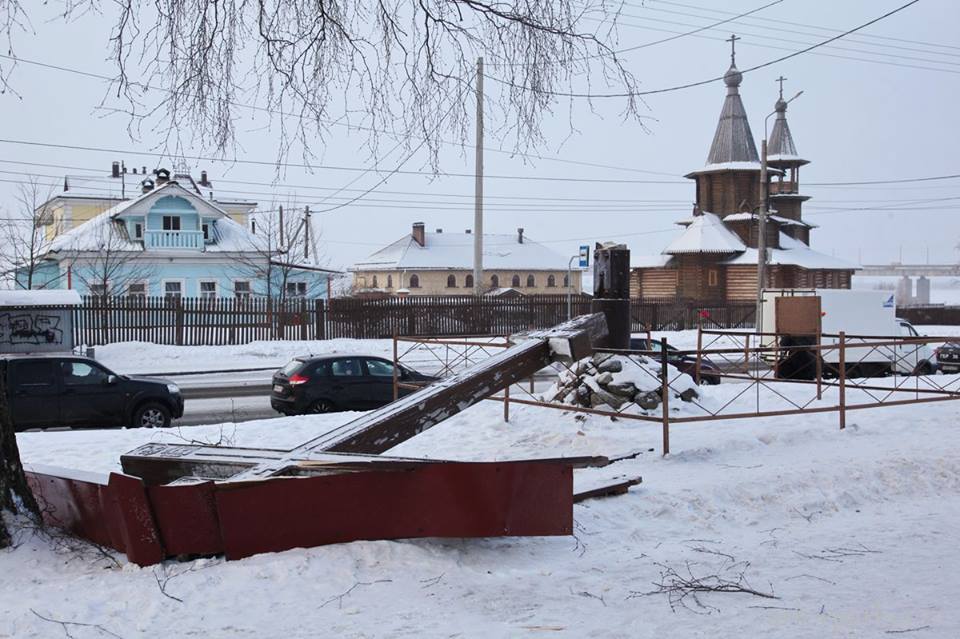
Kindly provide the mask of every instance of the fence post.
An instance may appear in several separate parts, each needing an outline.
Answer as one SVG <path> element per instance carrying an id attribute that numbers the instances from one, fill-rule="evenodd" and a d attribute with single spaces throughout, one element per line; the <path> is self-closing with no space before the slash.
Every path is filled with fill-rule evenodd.
<path id="1" fill-rule="evenodd" d="M 393 401 L 398 400 L 398 368 L 399 364 L 398 359 L 398 343 L 396 330 L 393 333 L 393 364 L 394 362 L 393 371 Z"/>
<path id="2" fill-rule="evenodd" d="M 182 299 L 180 296 L 174 298 L 175 323 L 176 329 L 176 344 L 180 346 L 184 345 L 184 311 Z"/>
<path id="3" fill-rule="evenodd" d="M 839 418 L 840 430 L 845 429 L 845 413 L 846 408 L 845 387 L 846 377 L 845 338 L 845 332 L 840 330 L 839 335 Z"/>
<path id="4" fill-rule="evenodd" d="M 818 330 L 816 338 L 816 345 L 815 354 L 816 360 L 815 364 L 816 370 L 817 394 L 817 401 L 822 400 L 822 366 L 823 362 L 822 355 L 822 334 Z"/>
<path id="5" fill-rule="evenodd" d="M 663 456 L 670 454 L 669 427 L 669 397 L 670 393 L 669 384 L 668 357 L 668 351 L 667 338 L 661 338 L 661 397 L 662 419 Z"/>
<path id="6" fill-rule="evenodd" d="M 504 418 L 504 422 L 509 422 L 510 388 L 508 384 L 504 389 L 503 412 Z"/>
<path id="7" fill-rule="evenodd" d="M 695 374 L 694 378 L 695 382 L 698 386 L 701 384 L 702 340 L 702 318 L 698 319 L 697 334 L 697 352 L 695 364 Z"/>

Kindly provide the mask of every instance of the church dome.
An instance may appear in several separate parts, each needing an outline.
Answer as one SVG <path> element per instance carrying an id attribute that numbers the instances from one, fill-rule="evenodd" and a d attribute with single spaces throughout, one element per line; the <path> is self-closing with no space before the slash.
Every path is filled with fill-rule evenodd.
<path id="1" fill-rule="evenodd" d="M 731 65 L 723 77 L 726 86 L 731 87 L 739 87 L 742 81 L 743 77 L 742 73 L 737 69 L 735 65 Z"/>

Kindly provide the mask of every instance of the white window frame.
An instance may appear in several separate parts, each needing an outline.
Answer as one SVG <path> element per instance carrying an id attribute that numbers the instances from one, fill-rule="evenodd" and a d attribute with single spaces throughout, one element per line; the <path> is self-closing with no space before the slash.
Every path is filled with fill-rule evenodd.
<path id="1" fill-rule="evenodd" d="M 307 290 L 307 282 L 297 281 L 285 282 L 284 294 L 287 299 L 295 299 L 306 298 Z M 291 286 L 295 288 L 295 292 L 291 294 L 289 290 Z M 300 287 L 303 287 L 303 293 L 299 292 Z"/>
<path id="2" fill-rule="evenodd" d="M 233 287 L 233 295 L 235 299 L 248 299 L 253 296 L 253 292 L 252 283 L 250 280 L 242 279 L 234 280 L 232 283 Z M 247 291 L 242 294 L 238 294 L 237 289 L 237 283 L 243 283 L 247 285 Z"/>
<path id="3" fill-rule="evenodd" d="M 202 299 L 215 299 L 219 297 L 220 292 L 220 288 L 218 280 L 210 279 L 202 279 L 198 281 L 198 297 Z M 211 282 L 214 285 L 213 296 L 205 295 L 202 289 L 203 284 L 210 284 Z"/>
<path id="4" fill-rule="evenodd" d="M 94 287 L 99 287 L 104 285 L 98 283 L 89 285 L 89 295 L 97 297 L 104 297 L 109 296 L 112 287 L 112 283 L 109 279 L 105 286 L 105 292 L 99 293 L 94 291 Z"/>
<path id="5" fill-rule="evenodd" d="M 164 299 L 172 299 L 178 297 L 182 299 L 185 295 L 185 279 L 179 278 L 172 278 L 170 279 L 165 279 L 161 280 L 161 292 Z M 179 296 L 168 295 L 167 290 L 167 283 L 178 283 L 180 286 L 180 292 Z"/>
<path id="6" fill-rule="evenodd" d="M 182 225 L 182 216 L 178 215 L 168 215 L 164 214 L 166 215 L 162 215 L 161 224 L 162 230 L 170 232 L 175 232 L 183 230 Z M 167 219 L 171 220 L 170 224 L 171 228 L 165 228 Z M 174 224 L 173 221 L 176 220 L 176 226 L 179 228 L 172 228 Z"/>
<path id="7" fill-rule="evenodd" d="M 135 280 L 137 281 L 132 281 L 127 284 L 127 289 L 125 293 L 127 297 L 140 297 L 144 298 L 149 297 L 149 282 L 146 280 Z M 141 285 L 144 287 L 143 294 L 130 294 L 130 286 Z"/>

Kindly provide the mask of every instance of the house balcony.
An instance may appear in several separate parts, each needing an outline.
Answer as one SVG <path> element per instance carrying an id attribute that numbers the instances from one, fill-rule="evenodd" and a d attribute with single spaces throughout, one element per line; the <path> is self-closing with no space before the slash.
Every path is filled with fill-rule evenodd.
<path id="1" fill-rule="evenodd" d="M 186 231 L 146 230 L 144 238 L 144 248 L 149 249 L 174 250 L 201 250 L 204 246 L 204 239 L 202 231 Z"/>

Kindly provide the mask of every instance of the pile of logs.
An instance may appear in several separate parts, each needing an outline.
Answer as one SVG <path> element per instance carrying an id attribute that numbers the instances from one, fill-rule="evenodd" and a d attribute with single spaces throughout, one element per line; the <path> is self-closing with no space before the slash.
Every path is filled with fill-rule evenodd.
<path id="1" fill-rule="evenodd" d="M 541 396 L 543 401 L 603 410 L 613 409 L 618 410 L 626 404 L 633 402 L 645 411 L 659 408 L 662 396 L 661 363 L 642 356 L 627 356 L 596 352 L 593 356 L 580 360 L 560 373 L 558 381 Z M 680 373 L 675 367 L 668 365 L 670 392 L 683 401 L 689 402 L 699 397 L 694 381 L 690 376 Z"/>

